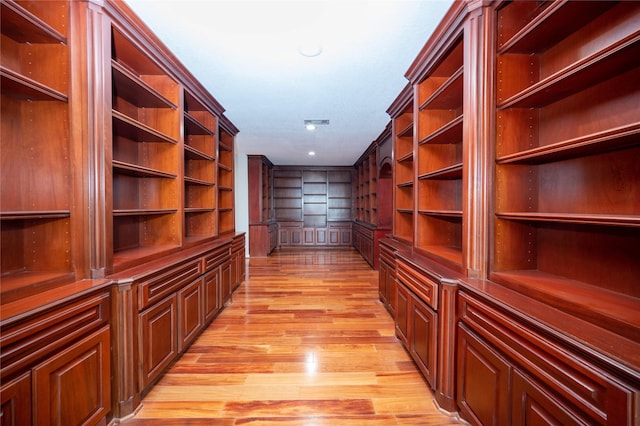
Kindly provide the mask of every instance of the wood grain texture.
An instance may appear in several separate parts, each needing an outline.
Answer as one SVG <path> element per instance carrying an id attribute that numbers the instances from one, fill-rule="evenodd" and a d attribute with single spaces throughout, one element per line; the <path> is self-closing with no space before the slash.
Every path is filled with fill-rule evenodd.
<path id="1" fill-rule="evenodd" d="M 434 404 L 432 394 L 418 370 L 394 336 L 394 322 L 378 299 L 378 272 L 371 269 L 355 250 L 293 250 L 277 251 L 267 258 L 250 258 L 247 279 L 234 294 L 232 302 L 171 368 L 145 398 L 139 411 L 126 425 L 176 424 L 187 425 L 285 425 L 289 426 L 316 425 L 440 425 L 457 424 L 456 419 L 440 413 Z"/>

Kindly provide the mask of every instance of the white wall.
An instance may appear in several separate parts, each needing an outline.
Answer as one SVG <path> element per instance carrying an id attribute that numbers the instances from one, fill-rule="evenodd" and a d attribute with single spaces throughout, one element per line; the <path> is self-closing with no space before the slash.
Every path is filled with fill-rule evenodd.
<path id="1" fill-rule="evenodd" d="M 236 137 L 235 141 L 234 174 L 235 212 L 235 222 L 236 232 L 246 232 L 246 255 L 249 256 L 248 242 L 249 238 L 248 233 L 248 174 L 247 153 L 242 142 L 241 132 Z"/>

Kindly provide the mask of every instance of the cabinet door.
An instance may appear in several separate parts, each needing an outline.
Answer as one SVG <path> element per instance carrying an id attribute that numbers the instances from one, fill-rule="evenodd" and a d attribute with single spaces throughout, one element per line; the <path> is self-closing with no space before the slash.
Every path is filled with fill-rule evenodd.
<path id="1" fill-rule="evenodd" d="M 338 229 L 331 229 L 331 227 L 328 231 L 328 241 L 329 245 L 340 245 L 340 230 Z"/>
<path id="2" fill-rule="evenodd" d="M 141 389 L 146 388 L 173 360 L 177 354 L 176 297 L 171 296 L 141 313 L 139 317 L 140 337 L 140 350 L 139 359 L 141 360 L 140 379 Z"/>
<path id="3" fill-rule="evenodd" d="M 303 242 L 302 240 L 303 245 L 315 245 L 315 228 L 304 228 L 303 227 L 302 232 Z"/>
<path id="4" fill-rule="evenodd" d="M 416 363 L 431 386 L 435 388 L 436 371 L 437 329 L 437 313 L 414 296 L 412 298 L 410 317 L 411 325 L 411 332 L 409 337 L 410 347 L 410 352 Z"/>
<path id="5" fill-rule="evenodd" d="M 282 246 L 287 246 L 291 245 L 291 233 L 289 229 L 285 228 L 281 228 L 278 233 L 279 237 L 278 239 L 279 241 L 279 245 Z"/>
<path id="6" fill-rule="evenodd" d="M 0 417 L 2 426 L 31 426 L 31 375 L 30 371 L 7 383 L 3 383 L 0 389 Z"/>
<path id="7" fill-rule="evenodd" d="M 269 249 L 267 254 L 271 253 L 277 246 L 278 242 L 278 230 L 277 225 L 271 225 L 269 229 Z"/>
<path id="8" fill-rule="evenodd" d="M 391 314 L 394 318 L 397 309 L 398 301 L 398 291 L 397 286 L 398 288 L 397 282 L 395 278 L 393 270 L 390 269 L 388 272 L 387 281 L 387 293 L 388 307 Z"/>
<path id="9" fill-rule="evenodd" d="M 544 389 L 541 385 L 525 374 L 518 370 L 514 370 L 512 378 L 512 394 L 511 398 L 512 410 L 512 425 L 588 425 L 597 423 L 592 420 L 587 420 L 578 414 L 567 404 L 563 402 Z"/>
<path id="10" fill-rule="evenodd" d="M 457 402 L 463 417 L 473 424 L 492 425 L 508 425 L 509 413 L 509 386 L 510 366 L 507 361 L 485 342 L 478 337 L 465 326 L 460 324 L 458 330 Z"/>
<path id="11" fill-rule="evenodd" d="M 302 231 L 303 232 L 301 228 L 292 228 L 294 229 L 290 229 L 290 245 L 301 245 L 303 241 L 302 235 Z"/>
<path id="12" fill-rule="evenodd" d="M 231 294 L 231 278 L 232 280 L 231 271 L 231 260 L 227 260 L 220 268 L 221 290 L 221 302 L 223 306 L 229 298 Z"/>
<path id="13" fill-rule="evenodd" d="M 385 262 L 380 262 L 379 279 L 379 297 L 385 307 L 388 309 L 389 300 L 387 296 L 388 292 L 387 288 L 388 288 L 389 269 Z"/>
<path id="14" fill-rule="evenodd" d="M 406 348 L 408 340 L 407 340 L 409 332 L 409 317 L 411 298 L 410 292 L 403 284 L 397 283 L 397 302 L 395 318 L 396 328 L 396 336 L 404 343 Z"/>
<path id="15" fill-rule="evenodd" d="M 351 246 L 352 244 L 352 233 L 351 229 L 341 229 L 340 232 L 340 245 L 347 246 Z"/>
<path id="16" fill-rule="evenodd" d="M 182 352 L 193 340 L 202 329 L 204 321 L 203 308 L 203 291 L 202 280 L 200 279 L 188 285 L 177 293 L 178 301 L 178 351 Z"/>
<path id="17" fill-rule="evenodd" d="M 220 279 L 219 268 L 215 268 L 215 269 L 206 274 L 204 278 L 204 309 L 205 323 L 207 323 L 217 314 L 221 307 L 220 294 Z"/>
<path id="18" fill-rule="evenodd" d="M 73 425 L 96 424 L 105 418 L 111 407 L 110 366 L 110 326 L 105 326 L 44 362 L 33 369 L 34 425 L 58 425 L 62 426 Z"/>
<path id="19" fill-rule="evenodd" d="M 325 228 L 316 228 L 315 231 L 315 244 L 318 245 L 327 245 L 328 243 L 327 233 L 327 229 Z"/>

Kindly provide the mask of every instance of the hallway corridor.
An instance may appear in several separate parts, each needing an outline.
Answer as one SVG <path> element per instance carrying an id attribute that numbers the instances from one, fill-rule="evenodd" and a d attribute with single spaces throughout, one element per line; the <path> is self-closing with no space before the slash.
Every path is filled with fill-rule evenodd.
<path id="1" fill-rule="evenodd" d="M 234 294 L 232 301 L 146 396 L 139 412 L 126 425 L 236 425 L 335 426 L 442 425 L 455 424 L 455 420 L 438 412 L 423 378 L 395 337 L 392 319 L 378 300 L 377 287 L 378 273 L 370 268 L 355 250 L 292 250 L 275 252 L 268 258 L 253 258 L 248 262 L 247 279 Z"/>

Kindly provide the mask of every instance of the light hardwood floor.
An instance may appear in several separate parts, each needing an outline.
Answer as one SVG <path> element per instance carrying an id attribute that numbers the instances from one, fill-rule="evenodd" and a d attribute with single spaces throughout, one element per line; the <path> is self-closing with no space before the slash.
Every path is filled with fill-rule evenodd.
<path id="1" fill-rule="evenodd" d="M 247 279 L 234 294 L 233 300 L 158 383 L 144 399 L 140 411 L 125 425 L 241 425 L 330 426 L 444 425 L 455 424 L 456 420 L 438 412 L 429 389 L 410 358 L 395 337 L 393 320 L 379 301 L 377 288 L 378 276 L 355 250 L 291 250 L 278 252 L 265 259 L 252 259 L 248 262 Z"/>

